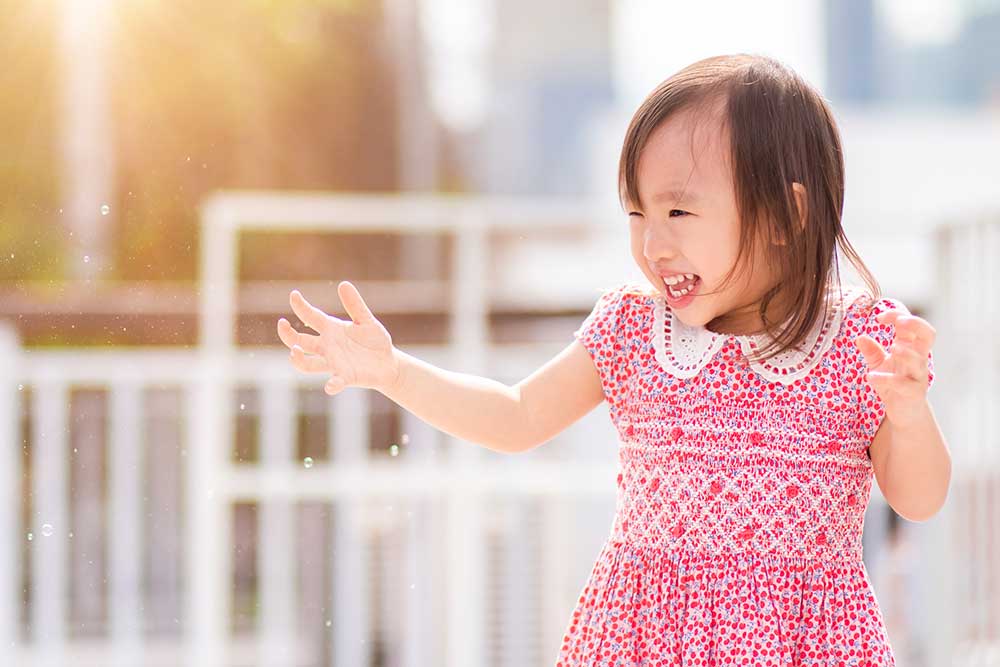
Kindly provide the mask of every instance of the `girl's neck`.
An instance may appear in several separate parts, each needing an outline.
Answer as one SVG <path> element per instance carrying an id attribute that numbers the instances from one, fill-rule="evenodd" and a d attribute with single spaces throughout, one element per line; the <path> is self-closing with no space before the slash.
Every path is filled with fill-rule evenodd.
<path id="1" fill-rule="evenodd" d="M 715 333 L 726 335 L 746 336 L 763 334 L 767 331 L 759 312 L 760 298 L 750 304 L 734 309 L 712 320 L 706 324 L 706 328 Z M 783 292 L 779 292 L 768 305 L 767 312 L 767 318 L 769 322 L 786 322 L 793 313 L 792 305 L 784 298 Z"/>

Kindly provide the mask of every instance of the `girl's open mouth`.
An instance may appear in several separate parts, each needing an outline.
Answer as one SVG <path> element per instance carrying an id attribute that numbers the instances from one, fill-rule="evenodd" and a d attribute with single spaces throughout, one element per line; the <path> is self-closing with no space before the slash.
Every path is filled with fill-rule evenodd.
<path id="1" fill-rule="evenodd" d="M 664 285 L 668 302 L 674 308 L 683 307 L 692 301 L 694 295 L 701 283 L 701 278 L 694 273 L 692 278 L 683 277 L 683 279 L 673 285 L 668 284 L 664 278 Z"/>

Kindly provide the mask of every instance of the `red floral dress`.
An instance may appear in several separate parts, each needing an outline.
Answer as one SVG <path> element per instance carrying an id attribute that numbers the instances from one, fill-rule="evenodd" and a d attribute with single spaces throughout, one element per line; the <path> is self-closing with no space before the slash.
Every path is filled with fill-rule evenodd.
<path id="1" fill-rule="evenodd" d="M 557 666 L 699 667 L 742 665 L 757 667 L 840 665 L 867 667 L 895 665 L 893 653 L 862 557 L 862 528 L 874 473 L 867 449 L 885 414 L 882 401 L 864 378 L 867 366 L 853 339 L 866 332 L 888 349 L 894 328 L 874 321 L 877 313 L 903 304 L 889 298 L 877 301 L 853 286 L 832 292 L 833 307 L 802 347 L 767 362 L 748 362 L 746 355 L 766 341 L 755 336 L 732 336 L 682 324 L 660 296 L 629 283 L 604 292 L 575 335 L 593 357 L 619 438 L 616 513 L 612 528 L 574 608 L 557 659 Z"/>

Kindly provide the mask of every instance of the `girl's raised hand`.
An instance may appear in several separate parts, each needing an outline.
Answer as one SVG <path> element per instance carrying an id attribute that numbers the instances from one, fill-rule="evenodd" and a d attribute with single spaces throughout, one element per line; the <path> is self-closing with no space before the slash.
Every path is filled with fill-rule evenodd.
<path id="1" fill-rule="evenodd" d="M 338 295 L 352 321 L 346 321 L 328 315 L 308 302 L 297 289 L 290 293 L 290 305 L 297 316 L 319 335 L 298 333 L 285 318 L 280 318 L 277 325 L 278 336 L 290 350 L 292 364 L 300 371 L 310 373 L 329 373 L 330 377 L 324 388 L 327 394 L 334 395 L 350 386 L 360 386 L 380 390 L 393 385 L 398 377 L 398 364 L 390 334 L 371 312 L 355 286 L 346 280 L 338 284 Z"/>
<path id="2" fill-rule="evenodd" d="M 855 340 L 868 366 L 868 381 L 884 403 L 886 416 L 896 423 L 905 423 L 924 409 L 929 382 L 928 356 L 936 336 L 936 330 L 925 320 L 897 309 L 891 309 L 878 314 L 875 319 L 881 324 L 894 324 L 894 336 L 888 352 L 874 339 L 866 335 L 858 335 Z"/>

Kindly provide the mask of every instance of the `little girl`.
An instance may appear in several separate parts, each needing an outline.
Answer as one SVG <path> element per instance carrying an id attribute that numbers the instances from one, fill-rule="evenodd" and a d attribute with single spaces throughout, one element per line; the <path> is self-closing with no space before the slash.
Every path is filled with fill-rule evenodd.
<path id="1" fill-rule="evenodd" d="M 319 336 L 300 334 L 283 318 L 277 328 L 298 370 L 331 374 L 325 390 L 332 395 L 349 386 L 373 387 L 440 430 L 498 451 L 521 452 L 545 442 L 605 400 L 620 438 L 615 524 L 576 603 L 557 657 L 557 666 L 888 666 L 896 663 L 862 557 L 862 530 L 873 474 L 892 509 L 908 520 L 925 522 L 943 506 L 950 480 L 951 458 L 926 396 L 933 379 L 933 328 L 894 299 L 881 298 L 877 284 L 847 240 L 841 225 L 845 173 L 837 126 L 822 96 L 790 69 L 767 57 L 735 55 L 697 61 L 660 84 L 641 105 L 627 129 L 619 167 L 619 189 L 628 218 L 632 256 L 648 283 L 616 285 L 603 293 L 566 350 L 515 386 L 440 369 L 399 351 L 349 281 L 337 287 L 351 322 L 327 316 L 293 291 L 290 306 Z M 869 289 L 840 284 L 837 247 L 848 256 Z"/>

